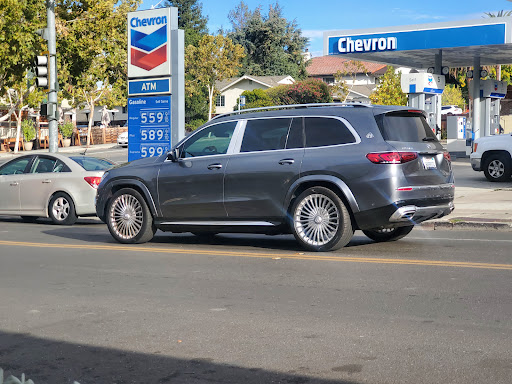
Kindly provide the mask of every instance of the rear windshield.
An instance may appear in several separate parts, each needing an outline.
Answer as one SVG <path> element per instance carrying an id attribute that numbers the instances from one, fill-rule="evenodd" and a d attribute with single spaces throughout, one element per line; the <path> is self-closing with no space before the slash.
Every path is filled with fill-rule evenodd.
<path id="1" fill-rule="evenodd" d="M 69 158 L 74 161 L 87 171 L 101 171 L 109 169 L 115 164 L 109 161 L 109 160 L 91 157 L 83 156 L 74 156 Z"/>
<path id="2" fill-rule="evenodd" d="M 376 116 L 376 120 L 384 140 L 389 141 L 413 142 L 434 141 L 438 141 L 432 130 L 426 121 L 424 116 L 418 113 L 404 112 L 395 112 Z"/>

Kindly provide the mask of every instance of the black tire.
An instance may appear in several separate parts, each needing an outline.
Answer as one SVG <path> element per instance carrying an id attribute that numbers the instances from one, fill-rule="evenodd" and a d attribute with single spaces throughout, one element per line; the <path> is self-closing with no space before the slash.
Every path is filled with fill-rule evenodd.
<path id="1" fill-rule="evenodd" d="M 107 204 L 106 221 L 109 230 L 114 239 L 121 243 L 128 244 L 135 244 L 148 242 L 152 239 L 156 231 L 156 228 L 153 223 L 153 218 L 145 200 L 139 192 L 130 188 L 123 188 L 115 193 Z"/>
<path id="2" fill-rule="evenodd" d="M 301 246 L 309 250 L 318 252 L 334 250 L 341 248 L 347 245 L 352 238 L 354 231 L 352 226 L 350 214 L 344 203 L 336 193 L 329 189 L 324 187 L 311 187 L 300 194 L 294 203 L 291 212 L 291 228 L 294 235 Z"/>
<path id="3" fill-rule="evenodd" d="M 483 169 L 485 176 L 489 181 L 496 182 L 500 182 L 509 180 L 512 172 L 511 160 L 510 157 L 505 154 L 491 154 L 486 158 Z"/>
<path id="4" fill-rule="evenodd" d="M 392 228 L 377 229 L 363 230 L 364 234 L 371 239 L 377 242 L 381 242 L 394 241 L 398 240 L 404 237 L 410 233 L 414 227 L 414 225 L 409 225 L 411 226 L 407 226 Z"/>
<path id="5" fill-rule="evenodd" d="M 70 196 L 63 192 L 59 192 L 54 194 L 50 201 L 48 208 L 48 214 L 53 223 L 59 225 L 73 225 L 77 221 L 77 217 L 74 203 Z"/>
<path id="6" fill-rule="evenodd" d="M 22 221 L 26 223 L 35 223 L 39 217 L 35 216 L 21 216 Z"/>

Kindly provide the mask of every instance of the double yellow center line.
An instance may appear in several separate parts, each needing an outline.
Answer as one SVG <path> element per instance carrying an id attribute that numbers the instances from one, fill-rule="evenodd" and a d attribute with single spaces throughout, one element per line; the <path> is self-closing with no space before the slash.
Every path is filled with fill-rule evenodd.
<path id="1" fill-rule="evenodd" d="M 77 244 L 58 244 L 6 241 L 0 241 L 0 246 L 15 246 L 62 249 L 79 249 L 111 251 L 157 253 L 220 256 L 277 259 L 311 260 L 318 261 L 348 262 L 365 263 L 408 265 L 439 266 L 448 267 L 471 268 L 503 270 L 512 270 L 512 264 L 501 264 L 469 262 L 404 259 L 354 257 L 342 256 L 343 251 L 336 256 L 330 256 L 300 253 L 274 253 L 252 252 L 241 252 L 192 249 L 168 248 L 153 247 L 134 245 L 127 246 L 119 245 Z"/>

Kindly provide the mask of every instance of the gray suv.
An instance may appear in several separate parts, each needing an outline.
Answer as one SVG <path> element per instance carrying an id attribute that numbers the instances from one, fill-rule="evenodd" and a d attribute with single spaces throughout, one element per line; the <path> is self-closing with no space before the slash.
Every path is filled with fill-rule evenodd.
<path id="1" fill-rule="evenodd" d="M 429 127 L 422 111 L 402 107 L 355 104 L 316 104 L 276 107 L 232 113 L 215 118 L 176 145 L 170 152 L 161 156 L 137 160 L 107 171 L 98 189 L 96 208 L 98 217 L 106 223 L 113 237 L 121 243 L 141 243 L 151 240 L 157 229 L 173 232 L 191 232 L 200 236 L 236 232 L 274 234 L 293 233 L 298 242 L 309 251 L 326 251 L 341 248 L 349 243 L 355 230 L 359 229 L 376 242 L 396 240 L 407 235 L 417 223 L 447 215 L 453 210 L 454 182 L 449 156 Z"/>

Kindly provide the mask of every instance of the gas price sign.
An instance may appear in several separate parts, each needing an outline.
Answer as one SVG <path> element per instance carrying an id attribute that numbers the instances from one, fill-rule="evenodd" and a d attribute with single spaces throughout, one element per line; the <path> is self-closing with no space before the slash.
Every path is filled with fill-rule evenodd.
<path id="1" fill-rule="evenodd" d="M 128 98 L 128 130 L 129 136 L 128 157 L 128 161 L 146 157 L 159 156 L 170 150 L 171 146 L 171 96 L 150 96 L 144 97 Z"/>

